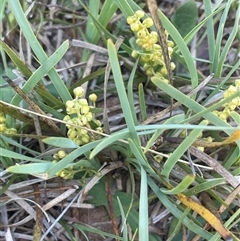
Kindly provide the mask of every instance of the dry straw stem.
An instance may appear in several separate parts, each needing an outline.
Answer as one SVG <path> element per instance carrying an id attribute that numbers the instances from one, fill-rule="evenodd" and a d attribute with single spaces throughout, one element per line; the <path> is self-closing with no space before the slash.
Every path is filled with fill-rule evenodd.
<path id="1" fill-rule="evenodd" d="M 234 188 L 236 188 L 240 183 L 240 181 L 236 178 L 227 170 L 214 159 L 208 155 L 198 149 L 194 147 L 190 147 L 189 149 L 190 153 L 197 157 L 198 158 L 209 166 L 213 168 L 213 169 L 223 177 L 224 177 L 229 184 Z"/>
<path id="2" fill-rule="evenodd" d="M 46 115 L 44 111 L 42 111 L 42 109 L 32 101 L 31 100 L 11 79 L 7 76 L 3 76 L 3 77 L 8 84 L 23 98 L 34 111 L 43 115 Z M 62 133 L 60 129 L 58 127 L 53 121 L 46 118 L 43 118 L 43 121 L 51 128 L 56 132 L 62 135 Z"/>

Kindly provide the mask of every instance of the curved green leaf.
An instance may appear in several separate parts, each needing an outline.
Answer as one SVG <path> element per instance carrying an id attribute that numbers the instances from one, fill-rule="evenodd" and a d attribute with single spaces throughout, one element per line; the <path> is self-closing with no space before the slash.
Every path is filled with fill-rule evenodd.
<path id="1" fill-rule="evenodd" d="M 19 1 L 12 0 L 8 0 L 11 10 L 15 17 L 26 39 L 42 65 L 48 58 L 47 54 L 44 51 L 41 45 L 33 32 L 33 31 L 24 13 L 20 3 Z M 64 103 L 68 100 L 72 99 L 72 98 L 65 85 L 55 69 L 56 68 L 52 68 L 49 72 L 48 74 L 51 80 L 58 92 Z"/>
<path id="2" fill-rule="evenodd" d="M 6 169 L 7 171 L 12 173 L 27 174 L 33 174 L 44 173 L 48 171 L 54 164 L 55 163 L 48 162 L 46 163 L 34 163 L 19 165 L 15 165 L 10 167 Z"/>
<path id="3" fill-rule="evenodd" d="M 16 66 L 25 77 L 30 77 L 32 74 L 32 72 L 25 63 L 6 43 L 1 40 L 0 41 L 0 47 L 2 47 L 2 48 L 7 54 L 11 59 Z"/>
<path id="4" fill-rule="evenodd" d="M 186 190 L 192 183 L 195 179 L 195 176 L 192 174 L 188 174 L 190 175 L 185 176 L 183 180 L 175 187 L 169 190 L 164 188 L 159 189 L 164 193 L 170 195 L 174 195 L 182 192 Z"/>
<path id="5" fill-rule="evenodd" d="M 181 158 L 184 153 L 192 144 L 198 137 L 202 131 L 202 130 L 193 129 L 190 133 L 185 139 L 170 156 L 165 163 L 161 172 L 162 175 L 168 179 L 169 177 L 169 175 L 172 169 L 180 158 Z M 204 128 L 204 126 L 207 125 L 207 121 L 205 120 L 200 123 L 200 124 L 202 127 L 203 130 Z"/>
<path id="6" fill-rule="evenodd" d="M 42 140 L 45 143 L 52 146 L 64 148 L 79 148 L 79 144 L 78 146 L 75 142 L 68 138 L 60 137 L 48 137 L 50 138 L 46 138 Z"/>
<path id="7" fill-rule="evenodd" d="M 135 125 L 133 116 L 125 89 L 125 88 L 119 63 L 115 47 L 112 41 L 108 40 L 107 44 L 108 48 L 109 58 L 111 65 L 115 83 L 119 97 L 121 105 L 129 132 L 134 142 L 141 144 L 140 143 L 140 142 L 135 129 Z"/>
<path id="8" fill-rule="evenodd" d="M 24 85 L 22 88 L 22 89 L 25 93 L 29 93 L 42 78 L 58 63 L 66 52 L 69 46 L 69 42 L 67 39 L 47 60 L 43 62 L 41 66 L 35 71 Z M 21 101 L 21 97 L 18 95 L 17 95 L 13 98 L 12 103 L 16 105 Z M 60 87 L 58 83 L 57 86 L 59 86 Z"/>
<path id="9" fill-rule="evenodd" d="M 129 133 L 128 130 L 123 130 L 125 131 L 122 131 L 115 133 L 110 136 L 106 137 L 102 139 L 101 140 L 99 144 L 94 148 L 90 155 L 90 159 L 94 158 L 96 155 L 106 147 L 121 139 L 125 139 L 129 137 Z"/>
<path id="10" fill-rule="evenodd" d="M 8 150 L 0 147 L 0 150 L 1 156 L 6 157 L 17 159 L 23 160 L 26 161 L 39 162 L 41 162 L 44 163 L 49 161 L 40 160 L 42 159 L 33 158 L 23 155 L 20 154 L 13 151 Z"/>
<path id="11" fill-rule="evenodd" d="M 177 207 L 175 203 L 176 202 L 172 203 L 172 201 L 162 192 L 161 191 L 154 181 L 149 177 L 148 178 L 148 183 L 152 190 L 159 199 L 162 204 L 177 218 L 179 219 L 181 218 L 183 214 Z M 196 224 L 191 220 L 189 218 L 185 217 L 183 221 L 183 224 L 190 230 L 199 235 L 203 238 L 207 240 L 209 240 L 212 236 L 212 234 L 205 230 L 200 226 Z"/>
<path id="12" fill-rule="evenodd" d="M 195 195 L 203 191 L 205 191 L 215 187 L 219 185 L 224 182 L 224 178 L 219 178 L 212 180 L 208 180 L 202 183 L 195 186 L 188 190 L 184 193 L 186 196 L 190 196 Z"/>

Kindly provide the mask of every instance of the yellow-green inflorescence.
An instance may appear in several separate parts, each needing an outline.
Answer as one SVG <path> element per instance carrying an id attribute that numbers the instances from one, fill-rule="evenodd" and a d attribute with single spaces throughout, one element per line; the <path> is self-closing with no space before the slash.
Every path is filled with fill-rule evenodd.
<path id="1" fill-rule="evenodd" d="M 167 76 L 167 71 L 162 52 L 161 45 L 157 44 L 158 38 L 157 32 L 149 30 L 153 25 L 153 20 L 149 17 L 142 21 L 141 19 L 144 17 L 144 12 L 138 9 L 133 16 L 127 18 L 127 21 L 130 26 L 131 30 L 136 33 L 136 44 L 142 49 L 141 51 L 133 50 L 132 57 L 136 58 L 140 55 L 140 60 L 144 63 L 143 67 L 145 71 L 148 76 L 157 76 L 164 80 L 164 81 L 169 82 L 166 78 Z M 171 57 L 173 52 L 174 42 L 167 40 L 169 56 L 171 60 Z M 171 61 L 171 69 L 174 70 L 176 65 Z M 167 31 L 165 32 L 167 36 L 168 37 Z"/>
<path id="2" fill-rule="evenodd" d="M 0 112 L 0 133 L 9 134 L 16 134 L 17 132 L 18 131 L 14 128 L 7 128 L 6 121 L 6 119 L 3 113 Z"/>
<path id="3" fill-rule="evenodd" d="M 67 126 L 68 130 L 67 134 L 69 138 L 70 139 L 76 142 L 80 146 L 88 143 L 94 140 L 94 134 L 93 134 L 89 131 L 80 127 L 85 127 L 91 129 L 93 129 L 98 132 L 103 132 L 100 121 L 95 119 L 94 115 L 91 111 L 92 106 L 90 106 L 87 100 L 88 99 L 82 98 L 84 94 L 84 90 L 82 87 L 78 87 L 73 90 L 75 97 L 73 100 L 70 100 L 66 102 L 66 110 L 68 115 L 65 116 L 63 120 L 67 122 L 66 126 Z M 96 102 L 97 98 L 98 97 L 94 94 L 89 95 L 89 99 L 93 104 Z"/>
<path id="4" fill-rule="evenodd" d="M 224 109 L 221 111 L 216 111 L 212 112 L 220 118 L 225 121 L 227 121 L 227 119 L 230 115 L 231 111 L 234 111 L 235 109 L 240 107 L 240 96 L 237 97 L 233 99 L 229 102 L 228 102 L 224 105 Z M 228 89 L 224 92 L 224 98 L 227 98 L 231 96 L 236 93 L 236 92 L 240 90 L 240 79 L 236 79 L 234 85 L 230 85 Z"/>

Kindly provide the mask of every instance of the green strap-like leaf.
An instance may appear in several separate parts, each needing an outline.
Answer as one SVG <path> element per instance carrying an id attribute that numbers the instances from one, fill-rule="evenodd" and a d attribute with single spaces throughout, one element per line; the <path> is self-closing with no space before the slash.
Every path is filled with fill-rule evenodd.
<path id="1" fill-rule="evenodd" d="M 177 186 L 169 190 L 164 188 L 159 189 L 164 193 L 169 195 L 173 195 L 183 192 L 191 185 L 195 178 L 195 176 L 191 174 L 190 174 L 185 177 L 184 178 Z"/>

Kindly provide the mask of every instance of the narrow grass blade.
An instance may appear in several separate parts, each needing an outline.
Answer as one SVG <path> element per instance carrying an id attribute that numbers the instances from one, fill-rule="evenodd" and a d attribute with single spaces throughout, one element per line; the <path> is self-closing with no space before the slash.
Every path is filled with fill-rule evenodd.
<path id="1" fill-rule="evenodd" d="M 51 56 L 35 71 L 24 85 L 22 88 L 22 89 L 26 94 L 30 92 L 36 85 L 50 70 L 54 68 L 54 67 L 61 59 L 66 52 L 69 46 L 69 44 L 68 40 L 61 45 L 55 53 Z M 12 104 L 17 105 L 20 103 L 21 99 L 21 97 L 17 95 L 17 96 L 14 97 L 12 101 Z M 60 83 L 56 83 L 55 86 L 56 90 L 57 90 L 62 87 L 61 86 Z"/>
<path id="2" fill-rule="evenodd" d="M 210 17 L 207 21 L 206 23 L 207 31 L 208 50 L 209 54 L 209 59 L 212 63 L 213 62 L 214 52 L 215 47 L 215 43 L 214 28 L 213 17 Z M 204 3 L 205 15 L 206 17 L 211 16 L 211 15 L 213 12 L 212 8 L 212 4 L 210 0 L 204 0 L 203 3 Z M 211 73 L 213 72 L 211 67 Z"/>
<path id="3" fill-rule="evenodd" d="M 8 168 L 7 167 L 7 171 L 12 173 L 27 174 L 33 174 L 44 173 L 48 171 L 54 164 L 55 163 L 49 162 L 45 163 L 34 163 L 19 165 L 15 165 Z"/>
<path id="4" fill-rule="evenodd" d="M 127 130 L 123 131 L 122 131 L 115 133 L 108 137 L 106 137 L 100 140 L 102 141 L 97 145 L 96 146 L 93 151 L 92 151 L 90 155 L 90 159 L 94 158 L 95 156 L 96 155 L 106 147 L 112 144 L 117 141 L 122 140 L 120 139 L 125 139 L 129 137 L 129 133 Z"/>
<path id="5" fill-rule="evenodd" d="M 118 196 L 117 198 L 118 204 L 121 214 L 122 221 L 123 225 L 122 226 L 123 237 L 123 241 L 128 241 L 128 235 L 127 237 L 128 233 L 128 229 L 127 226 L 126 219 L 122 205 L 120 200 Z"/>
<path id="6" fill-rule="evenodd" d="M 166 93 L 171 96 L 175 99 L 179 101 L 181 103 L 186 106 L 191 110 L 197 113 L 207 110 L 204 107 L 188 97 L 181 92 L 176 89 L 170 85 L 165 83 L 159 79 L 155 77 L 153 79 L 152 77 L 152 82 Z M 229 125 L 225 122 L 212 113 L 211 112 L 207 112 L 202 115 L 202 117 L 206 118 L 210 122 L 217 126 L 224 126 L 229 127 Z M 229 131 L 225 130 L 226 133 L 229 133 Z M 190 118 L 186 120 L 186 121 L 190 121 Z M 232 98 L 234 96 L 233 94 Z"/>
<path id="7" fill-rule="evenodd" d="M 216 70 L 222 69 L 222 66 L 218 67 L 219 63 L 220 53 L 221 45 L 223 36 L 223 32 L 224 28 L 228 15 L 228 13 L 232 3 L 232 1 L 227 1 L 227 3 L 226 5 L 220 21 L 217 33 L 217 35 L 214 48 L 213 66 L 212 69 L 213 73 L 215 73 L 215 77 L 220 77 L 221 73 L 220 73 Z"/>
<path id="8" fill-rule="evenodd" d="M 0 152 L 2 157 L 8 157 L 10 158 L 23 160 L 25 161 L 40 162 L 44 163 L 48 161 L 40 160 L 42 159 L 33 158 L 23 155 L 20 154 L 10 150 L 5 149 L 1 147 L 0 148 Z"/>
<path id="9" fill-rule="evenodd" d="M 79 144 L 78 146 L 75 142 L 68 138 L 60 137 L 48 137 L 50 138 L 46 138 L 42 140 L 45 143 L 52 146 L 64 148 L 79 148 Z"/>
<path id="10" fill-rule="evenodd" d="M 138 58 L 134 65 L 130 75 L 127 87 L 127 94 L 130 107 L 131 111 L 134 121 L 135 125 L 139 124 L 138 123 L 137 117 L 135 113 L 136 113 L 134 104 L 133 89 L 133 83 L 137 67 L 138 67 L 138 60 L 139 60 Z"/>
<path id="11" fill-rule="evenodd" d="M 123 238 L 113 234 L 105 232 L 90 226 L 86 226 L 78 224 L 74 223 L 76 224 L 73 224 L 73 227 L 77 229 L 82 232 L 83 231 L 91 232 L 92 233 L 96 233 L 96 234 L 108 237 L 112 239 L 121 240 L 123 240 Z"/>
<path id="12" fill-rule="evenodd" d="M 186 196 L 190 196 L 195 195 L 202 192 L 210 189 L 216 187 L 224 182 L 224 178 L 216 178 L 218 179 L 210 180 L 206 180 L 206 181 L 195 186 L 191 188 L 184 193 Z"/>
<path id="13" fill-rule="evenodd" d="M 159 199 L 164 206 L 173 214 L 176 218 L 181 219 L 181 218 L 183 214 L 177 207 L 175 204 L 175 201 L 173 204 L 168 198 L 165 194 L 161 192 L 159 188 L 153 180 L 149 177 L 147 179 L 149 185 L 155 194 Z M 199 235 L 203 238 L 207 240 L 208 240 L 213 236 L 209 232 L 205 230 L 200 226 L 199 226 L 196 224 L 191 220 L 188 219 L 190 218 L 185 217 L 183 221 L 183 224 L 189 229 L 195 233 Z"/>
<path id="14" fill-rule="evenodd" d="M 1 40 L 0 41 L 0 45 L 2 48 L 7 54 L 11 59 L 16 66 L 25 77 L 30 77 L 32 73 L 32 72 L 24 62 L 20 58 L 6 43 Z"/>
<path id="15" fill-rule="evenodd" d="M 170 173 L 177 162 L 181 157 L 184 153 L 198 137 L 201 134 L 202 130 L 200 130 L 194 129 L 196 130 L 192 130 L 191 132 L 185 139 L 178 147 L 170 156 L 168 160 L 165 163 L 161 172 L 162 175 L 168 179 L 169 179 L 169 177 Z M 201 125 L 204 130 L 204 125 L 207 125 L 207 121 L 203 121 L 202 120 Z"/>
<path id="16" fill-rule="evenodd" d="M 143 85 L 141 82 L 139 85 L 138 92 L 139 96 L 139 100 L 140 110 L 142 118 L 142 121 L 145 121 L 147 118 L 147 110 L 146 112 L 147 108 L 145 103 L 145 99 Z"/>
<path id="17" fill-rule="evenodd" d="M 140 143 L 139 139 L 136 132 L 135 127 L 133 115 L 131 111 L 130 105 L 127 96 L 125 89 L 124 83 L 122 78 L 122 74 L 120 68 L 118 59 L 114 44 L 111 40 L 108 40 L 108 44 L 107 42 L 108 48 L 109 58 L 111 65 L 115 83 L 119 97 L 121 105 L 129 132 L 131 136 L 135 143 Z"/>
<path id="18" fill-rule="evenodd" d="M 229 53 L 229 49 L 230 49 L 235 38 L 239 31 L 239 27 L 240 11 L 240 5 L 239 5 L 235 16 L 236 16 L 234 21 L 235 21 L 233 28 L 232 28 L 229 36 L 225 44 L 219 57 L 219 60 L 216 67 L 216 71 L 215 73 L 216 77 L 221 76 L 222 71 L 224 63 L 226 59 L 227 54 Z"/>
<path id="19" fill-rule="evenodd" d="M 192 183 L 195 179 L 195 176 L 191 174 L 187 174 L 189 175 L 185 176 L 183 180 L 175 187 L 169 190 L 164 188 L 159 189 L 164 193 L 169 195 L 173 195 L 178 194 L 185 191 Z"/>
<path id="20" fill-rule="evenodd" d="M 41 45 L 34 34 L 30 25 L 25 16 L 19 1 L 10 0 L 7 2 L 9 2 L 11 9 L 20 27 L 26 39 L 39 60 L 42 65 L 48 58 Z M 60 96 L 64 103 L 65 102 L 71 99 L 71 96 L 63 82 L 58 74 L 54 68 L 52 68 L 49 72 L 48 74 L 52 82 L 55 86 Z"/>
<path id="21" fill-rule="evenodd" d="M 147 179 L 147 175 L 145 170 L 141 165 L 141 179 L 140 192 L 139 211 L 139 241 L 144 241 L 149 240 L 148 219 L 148 198 Z"/>
<path id="22" fill-rule="evenodd" d="M 159 136 L 165 131 L 164 128 L 162 129 L 156 130 L 152 136 L 147 143 L 146 147 L 145 148 L 144 152 L 145 154 L 154 143 Z M 174 130 L 175 126 L 173 125 L 183 121 L 185 119 L 185 115 L 183 114 L 179 114 L 181 115 L 177 115 L 172 117 L 165 121 L 163 125 L 173 124 L 172 126 Z"/>

